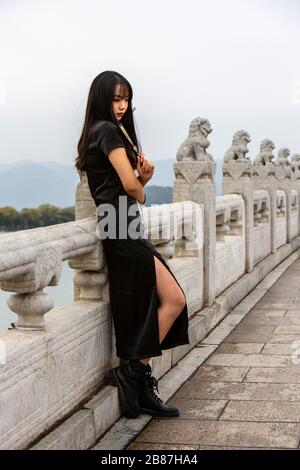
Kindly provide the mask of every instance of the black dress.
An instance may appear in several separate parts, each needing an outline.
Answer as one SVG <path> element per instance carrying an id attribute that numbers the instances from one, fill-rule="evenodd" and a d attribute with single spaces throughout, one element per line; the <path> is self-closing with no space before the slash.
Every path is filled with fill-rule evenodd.
<path id="1" fill-rule="evenodd" d="M 94 125 L 86 152 L 86 164 L 85 168 L 91 193 L 97 207 L 98 223 L 96 233 L 102 241 L 108 270 L 110 307 L 112 313 L 116 337 L 116 353 L 122 359 L 137 359 L 162 355 L 162 350 L 189 343 L 188 334 L 188 311 L 186 302 L 180 314 L 176 319 L 162 342 L 159 341 L 159 328 L 157 310 L 159 306 L 159 299 L 157 294 L 154 256 L 156 256 L 171 274 L 183 292 L 181 287 L 169 266 L 147 237 L 147 233 L 139 203 L 126 192 L 116 171 L 108 158 L 109 151 L 118 147 L 125 147 L 124 137 L 121 130 L 113 123 L 106 121 L 99 121 Z M 109 226 L 105 223 L 108 214 L 107 203 L 111 204 L 116 212 L 116 232 L 112 235 L 105 230 Z M 123 216 L 126 209 L 126 233 L 125 237 L 119 235 L 119 215 Z M 133 221 L 137 230 L 135 239 L 129 229 Z"/>

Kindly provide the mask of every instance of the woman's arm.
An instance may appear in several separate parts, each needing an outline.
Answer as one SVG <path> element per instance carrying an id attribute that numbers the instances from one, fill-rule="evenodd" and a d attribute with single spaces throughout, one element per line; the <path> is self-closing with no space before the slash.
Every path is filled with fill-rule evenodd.
<path id="1" fill-rule="evenodd" d="M 110 161 L 114 167 L 119 177 L 126 192 L 132 197 L 142 204 L 144 203 L 145 199 L 145 194 L 144 194 L 142 181 L 140 181 L 135 175 L 126 152 L 125 148 L 121 147 L 117 147 L 109 152 L 108 157 Z"/>
<path id="2" fill-rule="evenodd" d="M 137 166 L 138 178 L 142 185 L 143 186 L 145 186 L 152 177 L 154 173 L 154 166 L 152 162 L 150 160 L 146 159 L 144 153 L 142 152 L 139 157 L 137 161 Z"/>
<path id="3" fill-rule="evenodd" d="M 144 176 L 139 175 L 137 179 L 139 180 L 143 187 L 144 186 L 148 183 L 149 180 L 148 180 L 144 178 L 142 177 Z"/>

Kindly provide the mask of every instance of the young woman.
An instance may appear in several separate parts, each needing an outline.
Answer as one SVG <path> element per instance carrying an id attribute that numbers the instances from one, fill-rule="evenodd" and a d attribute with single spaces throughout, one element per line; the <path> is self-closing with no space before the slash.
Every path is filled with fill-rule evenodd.
<path id="1" fill-rule="evenodd" d="M 128 361 L 111 370 L 111 377 L 118 388 L 120 400 L 126 415 L 135 419 L 141 412 L 157 416 L 179 416 L 179 411 L 176 407 L 166 404 L 156 395 L 157 381 L 151 374 L 151 368 L 148 363 L 151 357 L 162 355 L 162 350 L 189 343 L 188 336 L 188 314 L 185 294 L 168 265 L 147 236 L 140 205 L 145 203 L 144 186 L 153 178 L 154 166 L 141 151 L 135 130 L 132 107 L 132 87 L 125 77 L 114 71 L 101 72 L 93 81 L 89 93 L 83 129 L 78 144 L 78 154 L 75 165 L 78 170 L 86 172 L 90 191 L 97 207 L 96 213 L 98 217 L 97 234 L 102 241 L 108 270 L 110 303 L 116 338 L 116 349 L 118 357 Z"/>

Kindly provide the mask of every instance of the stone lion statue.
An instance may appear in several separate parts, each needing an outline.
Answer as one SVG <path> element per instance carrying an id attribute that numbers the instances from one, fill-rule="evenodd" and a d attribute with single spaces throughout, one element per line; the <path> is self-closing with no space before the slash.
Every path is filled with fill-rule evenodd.
<path id="1" fill-rule="evenodd" d="M 177 161 L 213 161 L 213 157 L 205 151 L 211 145 L 207 137 L 212 131 L 211 125 L 209 121 L 204 118 L 199 117 L 194 119 L 193 119 L 189 127 L 189 135 L 180 146 L 177 152 L 176 157 Z"/>
<path id="2" fill-rule="evenodd" d="M 235 133 L 232 140 L 232 144 L 225 154 L 223 161 L 225 163 L 227 163 L 234 160 L 238 160 L 242 161 L 246 160 L 250 160 L 249 156 L 245 155 L 249 152 L 247 145 L 251 140 L 250 136 L 248 132 L 244 130 L 240 130 Z"/>
<path id="3" fill-rule="evenodd" d="M 288 158 L 290 154 L 290 150 L 287 148 L 281 148 L 278 153 L 278 155 L 275 160 L 274 163 L 276 166 L 283 166 L 283 167 L 291 165 L 291 163 L 288 159 Z"/>
<path id="4" fill-rule="evenodd" d="M 275 145 L 272 140 L 268 139 L 264 139 L 261 143 L 260 148 L 260 152 L 254 160 L 253 163 L 255 165 L 266 165 L 270 163 L 275 164 L 272 160 L 276 157 L 273 155 L 273 150 L 275 149 Z"/>

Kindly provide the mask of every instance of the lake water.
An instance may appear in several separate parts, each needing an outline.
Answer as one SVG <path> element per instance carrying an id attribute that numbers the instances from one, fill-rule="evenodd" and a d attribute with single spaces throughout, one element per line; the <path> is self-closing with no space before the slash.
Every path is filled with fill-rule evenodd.
<path id="1" fill-rule="evenodd" d="M 50 295 L 54 302 L 54 307 L 58 307 L 73 302 L 73 271 L 68 265 L 66 260 L 62 265 L 62 271 L 58 286 L 52 286 L 48 287 L 43 290 L 46 293 Z M 11 322 L 16 322 L 18 316 L 10 310 L 7 305 L 7 301 L 8 297 L 13 293 L 11 292 L 6 292 L 0 289 L 0 330 L 5 330 L 9 328 Z"/>

